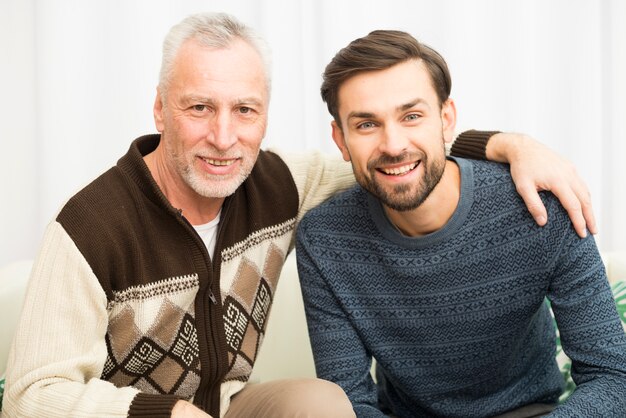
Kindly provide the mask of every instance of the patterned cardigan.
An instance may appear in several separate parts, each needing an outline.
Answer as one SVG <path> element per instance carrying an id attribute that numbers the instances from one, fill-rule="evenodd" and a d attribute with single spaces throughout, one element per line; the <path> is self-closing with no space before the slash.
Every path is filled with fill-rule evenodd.
<path id="1" fill-rule="evenodd" d="M 142 158 L 157 147 L 159 135 L 147 135 L 134 141 L 126 155 L 113 167 L 71 198 L 48 228 L 31 277 L 23 311 L 9 359 L 3 414 L 9 416 L 137 416 L 168 417 L 177 399 L 189 399 L 216 418 L 227 411 L 231 396 L 243 388 L 248 380 L 266 328 L 266 322 L 284 259 L 292 248 L 295 224 L 308 209 L 355 182 L 349 164 L 317 154 L 282 157 L 273 152 L 262 151 L 250 176 L 224 204 L 213 261 L 198 235 L 179 210 L 171 206 L 156 184 Z M 467 141 L 472 144 L 480 144 L 472 134 Z"/>

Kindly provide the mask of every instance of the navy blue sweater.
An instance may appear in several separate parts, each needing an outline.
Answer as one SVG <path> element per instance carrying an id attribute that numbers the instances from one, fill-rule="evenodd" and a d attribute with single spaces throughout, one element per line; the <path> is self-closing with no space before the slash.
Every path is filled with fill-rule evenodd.
<path id="1" fill-rule="evenodd" d="M 461 198 L 454 215 L 442 229 L 421 238 L 404 237 L 388 220 L 378 200 L 358 186 L 330 200 L 308 213 L 300 224 L 297 236 L 298 267 L 318 377 L 337 382 L 350 397 L 358 417 L 382 417 L 384 406 L 400 417 L 488 417 L 535 403 L 556 404 L 564 382 L 555 360 L 555 329 L 544 298 L 549 297 L 558 323 L 564 349 L 573 361 L 572 375 L 578 387 L 572 396 L 551 414 L 560 417 L 626 417 L 626 340 L 593 236 L 578 238 L 565 211 L 550 193 L 541 193 L 549 218 L 548 225 L 538 228 L 515 190 L 506 164 L 455 159 L 461 170 Z M 377 360 L 377 386 L 369 374 L 372 356 Z"/>

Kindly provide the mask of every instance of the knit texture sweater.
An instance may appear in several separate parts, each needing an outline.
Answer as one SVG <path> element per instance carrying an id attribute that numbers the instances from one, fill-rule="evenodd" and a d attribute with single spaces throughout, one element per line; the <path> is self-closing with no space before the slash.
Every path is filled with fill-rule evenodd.
<path id="1" fill-rule="evenodd" d="M 3 417 L 169 417 L 177 399 L 190 400 L 215 418 L 225 415 L 232 397 L 246 385 L 261 346 L 280 273 L 288 252 L 293 248 L 295 225 L 310 208 L 355 183 L 350 165 L 338 159 L 314 153 L 290 156 L 262 150 L 251 174 L 223 204 L 213 260 L 181 210 L 172 207 L 153 179 L 142 157 L 156 149 L 160 135 L 149 135 L 137 139 L 118 163 L 68 200 L 46 230 L 41 249 L 35 261 L 20 320 L 7 364 L 7 385 L 3 403 Z M 483 157 L 486 140 L 492 134 L 473 131 L 456 139 L 462 154 Z"/>
<path id="2" fill-rule="evenodd" d="M 489 417 L 535 403 L 556 404 L 564 383 L 555 360 L 555 329 L 545 298 L 551 301 L 565 352 L 573 360 L 572 375 L 578 387 L 571 397 L 551 413 L 556 417 L 626 417 L 626 340 L 593 236 L 581 240 L 572 228 L 566 212 L 551 193 L 541 193 L 549 218 L 547 226 L 538 228 L 516 192 L 506 165 L 479 161 L 456 159 L 461 171 L 461 198 L 451 219 L 442 229 L 417 239 L 404 236 L 389 222 L 379 201 L 358 186 L 330 200 L 306 214 L 297 233 L 298 266 L 316 369 L 319 377 L 336 382 L 348 393 L 358 417 L 383 417 L 383 409 L 401 417 Z M 372 357 L 377 361 L 377 385 L 369 374 Z"/>
<path id="3" fill-rule="evenodd" d="M 169 417 L 177 399 L 189 399 L 216 418 L 227 411 L 231 396 L 245 387 L 265 333 L 267 320 L 282 265 L 293 244 L 294 226 L 302 214 L 334 193 L 355 183 L 349 165 L 337 158 L 325 158 L 317 154 L 284 157 L 262 150 L 250 176 L 224 203 L 213 260 L 183 212 L 171 206 L 154 181 L 142 157 L 155 149 L 160 139 L 157 134 L 137 139 L 117 164 L 70 199 L 48 227 L 40 253 L 34 265 L 22 315 L 9 359 L 3 414 L 7 417 L 119 417 L 130 416 Z"/>

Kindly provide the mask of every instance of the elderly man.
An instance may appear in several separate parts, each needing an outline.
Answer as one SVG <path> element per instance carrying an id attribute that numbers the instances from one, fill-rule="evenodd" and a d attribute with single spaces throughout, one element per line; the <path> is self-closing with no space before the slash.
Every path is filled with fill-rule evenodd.
<path id="1" fill-rule="evenodd" d="M 160 78 L 153 113 L 159 134 L 137 138 L 116 165 L 70 199 L 48 227 L 33 272 L 9 361 L 4 408 L 5 416 L 86 417 L 118 416 L 183 417 L 231 417 L 352 416 L 352 407 L 340 387 L 317 378 L 246 385 L 263 338 L 267 317 L 283 262 L 292 245 L 295 224 L 308 209 L 355 182 L 350 167 L 341 161 L 308 154 L 290 157 L 259 149 L 266 130 L 270 82 L 262 41 L 236 19 L 219 13 L 193 15 L 171 29 L 165 40 Z M 554 156 L 546 165 L 544 148 L 527 139 L 497 134 L 486 150 L 496 157 L 502 151 L 521 171 L 535 175 L 534 180 L 522 175 L 519 183 L 534 214 L 540 219 L 546 210 L 537 203 L 536 187 L 557 188 L 570 205 L 575 223 L 584 230 L 583 212 L 593 224 L 587 193 L 576 176 L 543 184 L 545 178 L 553 178 L 553 168 L 540 174 L 536 167 L 563 164 Z M 489 134 L 472 133 L 459 138 L 456 146 L 483 149 Z M 528 151 L 532 162 L 517 160 Z"/>

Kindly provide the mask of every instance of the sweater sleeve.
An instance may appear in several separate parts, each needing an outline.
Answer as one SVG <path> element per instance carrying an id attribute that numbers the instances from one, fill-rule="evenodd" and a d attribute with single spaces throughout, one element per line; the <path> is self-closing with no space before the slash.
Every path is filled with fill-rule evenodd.
<path id="1" fill-rule="evenodd" d="M 318 152 L 313 152 L 305 154 L 286 154 L 275 151 L 285 162 L 291 172 L 299 194 L 299 204 L 298 221 L 309 210 L 335 194 L 342 191 L 355 184 L 355 180 L 351 165 L 338 157 L 325 155 Z"/>
<path id="2" fill-rule="evenodd" d="M 325 276 L 317 266 L 306 236 L 306 218 L 297 231 L 297 255 L 298 273 L 301 284 L 310 339 L 318 378 L 329 380 L 341 386 L 352 403 L 357 418 L 378 418 L 387 417 L 377 408 L 377 390 L 370 373 L 372 359 L 352 325 L 328 282 L 331 278 Z"/>
<path id="3" fill-rule="evenodd" d="M 572 377 L 577 386 L 572 395 L 549 416 L 558 417 L 587 416 L 616 417 L 626 417 L 626 339 L 602 262 L 592 235 L 584 239 L 580 239 L 570 226 L 563 209 L 549 215 L 552 224 L 560 224 L 562 228 L 557 235 L 562 238 L 559 243 L 556 239 L 551 247 L 559 249 L 555 261 L 549 295 L 559 330 L 563 349 L 572 361 Z M 552 206 L 557 206 L 554 200 Z"/>
<path id="4" fill-rule="evenodd" d="M 485 131 L 469 130 L 458 135 L 454 142 L 453 142 L 449 151 L 449 155 L 465 158 L 487 160 L 486 153 L 486 148 L 489 138 L 500 131 Z"/>
<path id="5" fill-rule="evenodd" d="M 169 395 L 155 395 L 143 394 L 133 387 L 118 387 L 100 378 L 107 356 L 105 337 L 108 323 L 107 298 L 97 279 L 84 258 L 60 224 L 53 221 L 46 231 L 40 253 L 33 267 L 20 320 L 9 356 L 7 368 L 7 381 L 3 404 L 4 417 L 66 417 L 70 416 L 93 417 L 119 417 L 134 416 L 169 417 L 177 398 Z"/>

